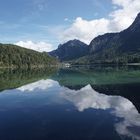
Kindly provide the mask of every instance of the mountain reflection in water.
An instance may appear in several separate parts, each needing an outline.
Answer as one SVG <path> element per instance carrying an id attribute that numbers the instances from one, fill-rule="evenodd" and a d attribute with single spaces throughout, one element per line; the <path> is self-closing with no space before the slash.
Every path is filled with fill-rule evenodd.
<path id="1" fill-rule="evenodd" d="M 59 92 L 57 93 L 60 97 L 65 99 L 71 102 L 77 109 L 80 112 L 90 108 L 100 110 L 110 110 L 109 112 L 116 117 L 121 118 L 122 118 L 122 121 L 120 121 L 114 124 L 114 126 L 119 135 L 125 135 L 129 137 L 132 137 L 132 139 L 136 139 L 139 140 L 140 138 L 140 115 L 135 107 L 132 102 L 125 98 L 120 96 L 111 96 L 99 93 L 93 89 L 92 88 L 90 85 L 88 85 L 84 87 L 79 90 L 72 90 L 68 88 L 64 87 L 61 87 L 58 82 L 50 79 L 47 80 L 43 80 L 27 85 L 26 85 L 19 88 L 17 89 L 21 91 L 26 91 L 30 92 L 36 90 L 48 90 L 51 88 L 57 87 Z"/>
<path id="2" fill-rule="evenodd" d="M 104 110 L 111 109 L 110 113 L 111 113 L 117 117 L 122 118 L 123 118 L 123 121 L 120 122 L 115 124 L 115 128 L 117 132 L 121 135 L 125 135 L 133 138 L 134 139 L 140 139 L 140 115 L 134 105 L 127 99 L 120 96 L 110 96 L 96 92 L 90 85 L 87 86 L 77 91 L 66 89 L 65 92 L 62 93 L 63 97 L 70 101 L 76 106 L 79 111 L 84 111 L 84 110 L 89 108 L 98 109 L 102 109 Z M 135 131 L 132 130 L 137 130 Z"/>
<path id="3" fill-rule="evenodd" d="M 101 140 L 105 139 L 110 140 L 123 140 L 121 139 L 130 140 L 140 140 L 140 94 L 140 67 L 95 67 L 91 69 L 81 68 L 75 68 L 52 70 L 48 69 L 44 70 L 32 70 L 28 71 L 24 70 L 4 70 L 0 72 L 0 136 L 0 140 L 46 140 L 55 140 L 59 139 L 64 140 Z"/>

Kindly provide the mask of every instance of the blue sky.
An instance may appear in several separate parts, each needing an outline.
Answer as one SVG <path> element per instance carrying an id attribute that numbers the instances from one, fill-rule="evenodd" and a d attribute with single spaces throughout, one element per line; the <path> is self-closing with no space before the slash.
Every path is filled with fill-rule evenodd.
<path id="1" fill-rule="evenodd" d="M 87 43 L 88 43 L 95 37 L 100 34 L 108 32 L 119 31 L 130 25 L 134 19 L 134 18 L 140 9 L 140 5 L 139 0 L 133 0 L 131 7 L 130 8 L 130 3 L 132 0 L 0 0 L 0 42 L 5 43 L 15 43 L 24 47 L 31 48 L 36 50 L 37 45 L 43 48 L 46 47 L 45 51 L 47 51 L 47 46 L 50 50 L 56 48 L 58 44 L 74 38 L 79 39 Z M 122 25 L 119 23 L 122 18 Z M 130 15 L 130 10 L 132 11 Z"/>

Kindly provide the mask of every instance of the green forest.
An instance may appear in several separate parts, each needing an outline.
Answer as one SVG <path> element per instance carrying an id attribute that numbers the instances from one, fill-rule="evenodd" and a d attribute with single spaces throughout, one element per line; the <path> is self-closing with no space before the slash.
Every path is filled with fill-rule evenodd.
<path id="1" fill-rule="evenodd" d="M 40 67 L 56 65 L 57 64 L 57 60 L 54 58 L 50 56 L 45 52 L 42 52 L 42 53 L 32 50 L 20 47 L 15 45 L 7 44 L 0 44 L 0 67 L 6 67 L 13 68 L 11 67 L 22 68 L 22 67 L 29 68 Z"/>

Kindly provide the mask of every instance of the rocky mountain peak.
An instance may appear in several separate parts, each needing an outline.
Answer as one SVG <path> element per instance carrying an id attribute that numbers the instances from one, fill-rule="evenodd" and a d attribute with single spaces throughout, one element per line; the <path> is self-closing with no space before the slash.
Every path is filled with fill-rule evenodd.
<path id="1" fill-rule="evenodd" d="M 132 24 L 132 25 L 127 29 L 133 31 L 140 30 L 140 13 L 139 13 L 136 18 Z"/>
<path id="2" fill-rule="evenodd" d="M 57 47 L 59 48 L 51 52 L 49 52 L 50 55 L 56 57 L 61 61 L 66 61 L 77 58 L 81 57 L 87 54 L 88 52 L 88 45 L 80 41 L 81 40 L 73 39 L 75 40 L 71 40 L 63 44 L 61 44 Z"/>

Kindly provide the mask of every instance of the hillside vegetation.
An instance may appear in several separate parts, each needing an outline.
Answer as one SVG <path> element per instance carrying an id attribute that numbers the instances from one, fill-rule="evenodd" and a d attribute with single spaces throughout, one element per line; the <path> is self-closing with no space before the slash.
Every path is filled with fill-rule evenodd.
<path id="1" fill-rule="evenodd" d="M 17 68 L 25 67 L 29 68 L 34 67 L 42 67 L 46 66 L 55 65 L 57 64 L 57 60 L 55 58 L 51 57 L 45 52 L 41 53 L 33 50 L 23 48 L 15 45 L 7 44 L 0 44 L 0 67 L 19 67 Z"/>

